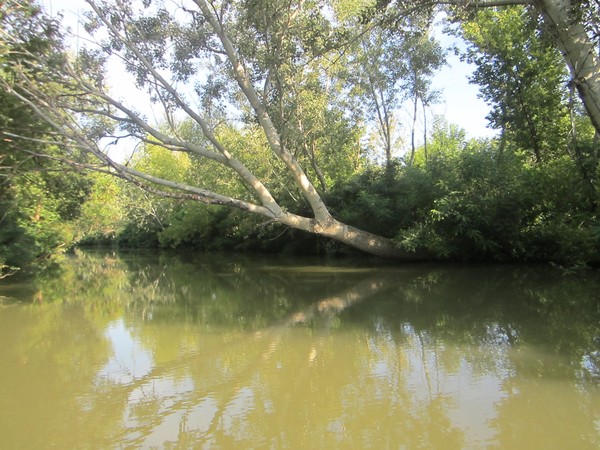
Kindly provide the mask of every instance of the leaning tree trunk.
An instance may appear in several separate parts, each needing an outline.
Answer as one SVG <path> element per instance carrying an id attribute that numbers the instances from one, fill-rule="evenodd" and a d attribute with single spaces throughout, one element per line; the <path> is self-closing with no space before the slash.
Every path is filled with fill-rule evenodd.
<path id="1" fill-rule="evenodd" d="M 413 252 L 401 249 L 393 240 L 356 228 L 338 221 L 332 217 L 326 221 L 320 221 L 316 219 L 308 218 L 285 212 L 272 219 L 290 227 L 329 238 L 360 250 L 364 252 L 378 257 L 395 259 L 403 261 L 420 261 L 431 260 L 434 255 L 430 252 L 425 250 Z"/>
<path id="2" fill-rule="evenodd" d="M 577 89 L 580 97 L 596 130 L 600 135 L 600 58 L 593 43 L 580 20 L 577 19 L 577 12 L 571 0 L 536 0 L 536 4 L 542 13 L 549 30 L 553 36 L 558 48 L 563 54 L 571 73 L 572 81 Z"/>
<path id="3" fill-rule="evenodd" d="M 254 111 L 258 122 L 262 128 L 272 151 L 284 164 L 312 210 L 315 218 L 308 218 L 285 212 L 281 207 L 274 213 L 270 210 L 268 214 L 273 220 L 291 227 L 333 239 L 373 255 L 383 257 L 407 260 L 420 260 L 428 258 L 428 255 L 409 252 L 402 250 L 391 240 L 350 226 L 337 221 L 331 214 L 320 195 L 311 182 L 295 157 L 282 145 L 279 132 L 273 123 L 264 104 L 253 84 L 250 76 L 243 62 L 238 55 L 233 42 L 224 24 L 218 16 L 214 14 L 206 0 L 195 0 L 207 21 L 222 44 L 224 54 L 231 64 L 233 77 Z"/>

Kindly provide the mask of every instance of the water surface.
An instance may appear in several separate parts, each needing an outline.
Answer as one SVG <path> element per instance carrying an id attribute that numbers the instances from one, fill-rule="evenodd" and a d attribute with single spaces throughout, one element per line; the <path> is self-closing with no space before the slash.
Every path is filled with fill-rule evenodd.
<path id="1" fill-rule="evenodd" d="M 581 449 L 600 448 L 600 277 L 597 270 L 567 275 L 549 267 L 513 266 L 374 266 L 366 263 L 207 255 L 190 257 L 135 253 L 79 252 L 65 260 L 61 270 L 34 280 L 9 280 L 0 285 L 0 448 L 222 448 Z"/>

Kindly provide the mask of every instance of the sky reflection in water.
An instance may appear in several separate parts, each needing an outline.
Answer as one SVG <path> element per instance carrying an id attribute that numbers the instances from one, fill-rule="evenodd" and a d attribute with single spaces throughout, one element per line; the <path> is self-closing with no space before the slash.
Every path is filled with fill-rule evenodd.
<path id="1" fill-rule="evenodd" d="M 2 288 L 5 299 L 0 308 L 0 359 L 0 443 L 2 447 L 33 447 L 41 443 L 62 448 L 445 448 L 597 448 L 600 443 L 600 336 L 599 277 L 596 271 L 566 277 L 546 267 L 468 267 L 426 266 L 376 267 L 346 262 L 324 266 L 311 261 L 204 257 L 193 259 L 169 256 L 78 252 L 55 276 Z"/>

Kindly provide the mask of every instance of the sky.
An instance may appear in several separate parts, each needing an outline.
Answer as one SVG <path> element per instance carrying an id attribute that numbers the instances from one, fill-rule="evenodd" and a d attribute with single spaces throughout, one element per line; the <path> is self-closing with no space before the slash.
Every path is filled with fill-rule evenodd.
<path id="1" fill-rule="evenodd" d="M 442 90 L 442 103 L 433 106 L 434 113 L 445 116 L 448 121 L 458 125 L 467 131 L 468 137 L 490 137 L 495 136 L 497 132 L 487 127 L 488 122 L 486 118 L 491 109 L 482 99 L 478 98 L 479 86 L 469 83 L 468 79 L 475 67 L 460 60 L 459 56 L 449 52 L 447 58 L 448 64 L 433 78 L 432 87 Z"/>
<path id="2" fill-rule="evenodd" d="M 497 135 L 495 131 L 487 128 L 486 116 L 489 112 L 489 108 L 483 100 L 478 97 L 478 86 L 469 83 L 468 78 L 473 71 L 474 66 L 461 61 L 459 57 L 452 52 L 448 52 L 447 60 L 448 64 L 434 77 L 432 84 L 433 88 L 441 90 L 442 98 L 440 103 L 432 106 L 432 114 L 444 116 L 449 122 L 457 125 L 465 130 L 468 138 L 483 137 L 490 137 Z M 86 8 L 82 0 L 40 0 L 49 13 L 55 15 L 62 10 L 66 24 L 76 32 L 78 12 Z M 120 97 L 127 97 L 131 92 L 131 86 L 128 87 L 127 83 L 115 83 L 116 95 Z M 437 35 L 441 40 L 444 46 L 456 43 L 456 39 L 445 36 L 438 32 Z M 119 75 L 124 81 L 128 76 Z"/>

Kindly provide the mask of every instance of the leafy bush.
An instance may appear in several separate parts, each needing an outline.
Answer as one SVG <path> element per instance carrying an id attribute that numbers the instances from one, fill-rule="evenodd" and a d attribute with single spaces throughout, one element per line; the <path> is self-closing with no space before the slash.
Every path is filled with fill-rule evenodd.
<path id="1" fill-rule="evenodd" d="M 557 158 L 543 164 L 533 164 L 525 153 L 501 152 L 494 141 L 474 141 L 464 144 L 462 149 L 453 144 L 447 152 L 432 145 L 437 150 L 413 167 L 396 164 L 387 168 L 372 168 L 356 176 L 347 183 L 335 187 L 328 199 L 337 216 L 351 224 L 388 237 L 393 237 L 407 250 L 429 250 L 442 259 L 510 261 L 549 261 L 571 264 L 597 260 L 600 247 L 600 224 L 594 202 L 590 202 L 589 182 L 582 177 L 576 163 L 568 157 Z"/>
<path id="2" fill-rule="evenodd" d="M 373 233 L 388 237 L 394 237 L 399 229 L 405 228 L 422 219 L 430 207 L 438 189 L 433 181 L 422 169 L 402 166 L 397 162 L 386 167 L 372 167 L 343 184 L 335 186 L 327 198 L 327 202 L 335 215 L 341 220 L 352 225 L 362 228 Z"/>

